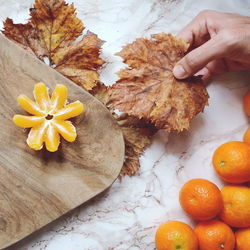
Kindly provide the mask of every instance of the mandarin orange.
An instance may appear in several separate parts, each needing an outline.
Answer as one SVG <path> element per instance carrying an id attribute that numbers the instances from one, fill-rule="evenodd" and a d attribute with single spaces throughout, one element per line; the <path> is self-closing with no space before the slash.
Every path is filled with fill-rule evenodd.
<path id="1" fill-rule="evenodd" d="M 235 234 L 236 240 L 236 249 L 239 250 L 249 250 L 250 248 L 250 227 L 249 228 L 239 229 L 238 232 L 237 230 Z"/>
<path id="2" fill-rule="evenodd" d="M 233 250 L 235 245 L 235 236 L 231 228 L 226 224 L 218 220 L 210 220 L 212 221 L 207 221 L 198 223 L 195 228 L 195 232 L 198 238 L 199 245 L 199 249 L 202 250 Z"/>
<path id="3" fill-rule="evenodd" d="M 244 134 L 243 139 L 243 141 L 249 144 L 250 144 L 250 128 L 248 128 Z"/>
<path id="4" fill-rule="evenodd" d="M 232 227 L 240 227 L 238 228 L 250 227 L 250 188 L 246 186 L 240 185 L 225 185 L 221 190 L 222 197 L 223 201 L 223 208 L 220 214 L 221 219 L 227 224 Z"/>
<path id="5" fill-rule="evenodd" d="M 250 146 L 248 143 L 237 141 L 232 141 L 223 144 L 216 149 L 214 153 L 212 162 L 215 169 L 218 175 L 224 180 L 231 183 L 241 183 L 246 182 L 250 180 Z"/>
<path id="6" fill-rule="evenodd" d="M 220 213 L 223 206 L 222 200 L 221 193 L 219 189 L 216 185 L 209 181 L 204 179 L 192 179 L 183 185 L 180 191 L 179 197 L 180 203 L 182 207 L 189 215 L 195 219 L 200 220 L 208 220 L 213 218 Z"/>
<path id="7" fill-rule="evenodd" d="M 198 250 L 198 242 L 197 237 L 192 228 L 188 225 L 182 222 L 176 221 L 170 221 L 160 225 L 157 230 L 155 237 L 155 243 L 157 250 Z"/>
<path id="8" fill-rule="evenodd" d="M 245 113 L 249 116 L 250 116 L 250 91 L 249 89 L 243 98 L 243 105 Z"/>

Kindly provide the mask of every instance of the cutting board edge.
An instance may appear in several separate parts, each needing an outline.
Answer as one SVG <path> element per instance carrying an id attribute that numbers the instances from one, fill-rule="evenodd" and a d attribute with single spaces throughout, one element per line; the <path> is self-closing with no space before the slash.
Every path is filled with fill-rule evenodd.
<path id="1" fill-rule="evenodd" d="M 12 246 L 15 247 L 13 245 L 21 243 L 21 241 L 22 241 L 28 238 L 28 237 L 32 237 L 33 234 L 38 233 L 47 226 L 49 226 L 53 223 L 54 223 L 59 220 L 62 216 L 65 216 L 70 213 L 75 209 L 79 208 L 81 206 L 85 206 L 85 203 L 88 202 L 89 202 L 96 197 L 96 196 L 101 194 L 110 188 L 117 179 L 119 176 L 120 171 L 117 176 L 113 182 L 111 182 L 109 186 L 108 186 L 100 192 L 96 192 L 93 196 L 91 196 L 84 202 L 78 205 L 77 205 L 73 208 L 60 215 L 51 221 L 45 224 L 38 228 L 34 231 L 29 234 L 26 235 L 9 244 L 7 244 L 2 247 L 0 247 L 0 250 L 4 250 Z M 10 248 L 9 250 L 11 250 Z"/>
<path id="2" fill-rule="evenodd" d="M 117 179 L 122 168 L 125 156 L 125 144 L 123 134 L 121 128 L 119 134 L 121 138 L 123 155 L 123 158 L 120 165 L 119 171 L 117 170 L 116 176 L 103 190 L 95 192 L 95 193 L 89 196 L 89 198 L 82 203 L 76 205 L 67 211 L 66 211 L 49 222 L 43 223 L 45 224 L 41 226 L 30 233 L 14 241 L 9 244 L 8 243 L 3 246 L 0 247 L 0 249 L 4 249 L 9 247 L 28 237 L 34 233 L 40 230 L 66 214 L 94 198 L 96 195 L 100 194 L 112 186 L 112 185 Z M 29 56 L 32 56 L 35 61 L 44 67 L 45 65 L 48 69 L 48 70 L 59 76 L 69 83 L 68 84 L 72 85 L 76 88 L 95 99 L 106 111 L 104 112 L 108 112 L 111 118 L 117 125 L 118 128 L 119 126 L 116 121 L 113 117 L 110 112 L 104 104 L 81 87 L 70 80 L 58 72 L 41 61 L 31 53 L 28 51 L 24 49 L 19 46 L 14 42 L 5 37 L 4 35 L 0 34 L 0 43 L 2 39 L 3 40 L 4 40 L 11 44 L 11 46 L 13 46 L 22 51 Z"/>

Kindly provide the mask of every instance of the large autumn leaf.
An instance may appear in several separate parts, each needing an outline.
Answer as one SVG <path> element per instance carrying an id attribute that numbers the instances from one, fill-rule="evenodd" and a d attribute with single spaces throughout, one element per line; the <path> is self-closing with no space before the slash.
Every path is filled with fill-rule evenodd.
<path id="1" fill-rule="evenodd" d="M 129 67 L 123 69 L 118 72 L 119 79 L 111 88 L 111 97 L 110 101 L 113 107 L 118 109 L 123 112 L 141 119 L 142 118 L 149 122 L 153 123 L 157 128 L 164 129 L 168 131 L 181 131 L 189 128 L 190 122 L 195 115 L 202 111 L 207 104 L 208 96 L 206 89 L 197 79 L 191 79 L 184 81 L 179 81 L 172 75 L 172 70 L 177 61 L 183 57 L 188 48 L 188 44 L 182 40 L 168 34 L 161 33 L 161 34 L 152 35 L 150 40 L 143 38 L 138 39 L 134 42 L 125 46 L 117 55 L 121 56 L 123 60 Z"/>
<path id="2" fill-rule="evenodd" d="M 69 5 L 63 0 L 35 0 L 34 8 L 30 9 L 30 18 L 28 23 L 24 24 L 15 24 L 8 17 L 4 23 L 4 29 L 3 34 L 10 39 L 16 42 L 24 48 L 35 54 L 40 60 L 44 60 L 46 56 L 49 60 L 50 65 L 62 74 L 87 90 L 91 89 L 95 86 L 99 79 L 99 75 L 97 71 L 103 64 L 104 62 L 99 56 L 102 42 L 95 34 L 89 33 L 83 37 L 80 41 L 76 42 L 75 41 L 82 33 L 84 29 L 83 23 L 77 18 L 73 4 Z"/>

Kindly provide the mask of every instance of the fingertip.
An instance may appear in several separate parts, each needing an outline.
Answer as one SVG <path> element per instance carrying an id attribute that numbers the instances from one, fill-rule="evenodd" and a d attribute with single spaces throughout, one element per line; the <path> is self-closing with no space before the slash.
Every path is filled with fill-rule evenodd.
<path id="1" fill-rule="evenodd" d="M 206 74 L 201 77 L 201 78 L 204 84 L 207 85 L 213 80 L 213 75 L 209 74 Z"/>
<path id="2" fill-rule="evenodd" d="M 193 75 L 198 76 L 203 76 L 209 74 L 210 74 L 210 72 L 208 68 L 206 67 L 203 68 Z"/>
<path id="3" fill-rule="evenodd" d="M 200 76 L 202 80 L 202 82 L 206 85 L 211 81 L 212 75 L 208 68 L 206 67 L 203 68 L 193 75 L 198 76 Z"/>
<path id="4" fill-rule="evenodd" d="M 187 43 L 191 45 L 193 40 L 193 36 L 192 33 L 183 31 L 181 31 L 181 32 L 177 34 L 177 37 L 183 40 Z"/>
<path id="5" fill-rule="evenodd" d="M 188 77 L 188 75 L 184 67 L 180 64 L 176 65 L 173 69 L 173 72 L 174 76 L 178 79 L 183 79 L 187 77 Z"/>

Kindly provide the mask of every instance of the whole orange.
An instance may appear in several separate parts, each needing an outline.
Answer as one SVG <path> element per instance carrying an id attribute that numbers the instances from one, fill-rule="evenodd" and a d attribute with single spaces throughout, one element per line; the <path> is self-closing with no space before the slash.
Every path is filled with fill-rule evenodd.
<path id="1" fill-rule="evenodd" d="M 244 134 L 243 139 L 243 141 L 249 144 L 250 144 L 250 128 L 248 128 Z"/>
<path id="2" fill-rule="evenodd" d="M 250 248 L 250 227 L 248 228 L 240 229 L 235 233 L 236 239 L 236 249 L 239 250 L 249 250 Z"/>
<path id="3" fill-rule="evenodd" d="M 171 221 L 164 223 L 159 226 L 156 232 L 155 238 L 155 242 L 157 250 L 198 250 L 198 242 L 197 237 L 192 228 L 188 225 L 182 222 L 176 221 Z"/>
<path id="4" fill-rule="evenodd" d="M 221 193 L 219 189 L 216 185 L 209 181 L 204 179 L 192 179 L 184 184 L 180 191 L 179 196 L 180 203 L 183 209 L 192 217 L 198 220 L 208 220 L 213 218 L 220 213 L 223 206 L 222 200 Z"/>
<path id="5" fill-rule="evenodd" d="M 213 156 L 213 165 L 216 171 L 221 178 L 228 182 L 235 183 L 241 183 L 246 182 L 250 180 L 250 146 L 248 143 L 237 141 L 228 142 L 223 144 L 216 149 Z"/>
<path id="6" fill-rule="evenodd" d="M 220 214 L 221 219 L 227 224 L 233 227 L 237 227 L 241 228 L 246 227 L 250 227 L 250 188 L 246 186 L 238 185 L 227 185 L 222 188 L 221 191 L 223 202 L 223 209 Z"/>
<path id="7" fill-rule="evenodd" d="M 243 99 L 243 105 L 245 113 L 249 116 L 250 116 L 250 90 L 248 90 Z"/>
<path id="8" fill-rule="evenodd" d="M 222 250 L 220 249 L 229 250 L 233 250 L 235 245 L 235 236 L 231 228 L 226 224 L 218 220 L 210 220 L 212 221 L 201 222 L 197 224 L 195 230 L 194 230 L 198 238 L 199 245 L 199 249 L 202 250 Z"/>

